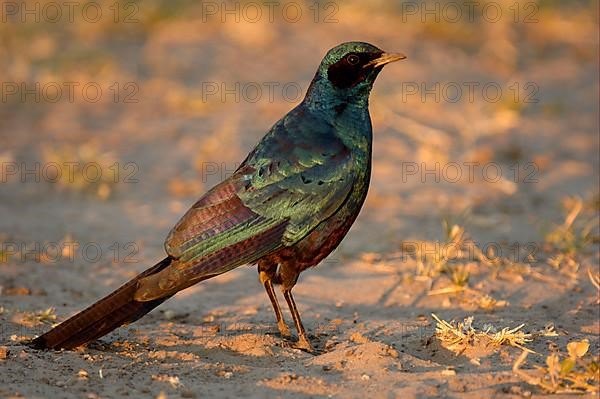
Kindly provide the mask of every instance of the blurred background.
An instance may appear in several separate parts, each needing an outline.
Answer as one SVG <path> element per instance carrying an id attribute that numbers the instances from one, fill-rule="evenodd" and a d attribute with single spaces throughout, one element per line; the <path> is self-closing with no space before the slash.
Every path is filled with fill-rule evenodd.
<path id="1" fill-rule="evenodd" d="M 308 327 L 340 321 L 322 328 L 321 349 L 334 332 L 351 344 L 354 331 L 392 343 L 402 341 L 405 320 L 424 321 L 430 312 L 442 310 L 461 319 L 466 310 L 507 326 L 522 323 L 541 329 L 548 320 L 597 341 L 597 308 L 576 305 L 595 292 L 584 270 L 598 268 L 599 152 L 598 2 L 594 0 L 486 1 L 255 1 L 0 1 L 0 315 L 3 338 L 35 335 L 162 258 L 165 235 L 190 205 L 214 184 L 230 175 L 262 136 L 282 116 L 300 102 L 325 52 L 342 41 L 368 41 L 383 49 L 405 53 L 409 58 L 385 68 L 376 83 L 369 102 L 374 130 L 373 178 L 366 206 L 345 241 L 320 269 L 302 276 L 297 296 Z M 186 291 L 141 322 L 141 331 L 168 334 L 151 323 L 190 313 L 193 326 L 211 321 L 245 323 L 256 333 L 246 346 L 258 345 L 273 320 L 254 270 L 242 268 Z M 491 243 L 507 249 L 509 278 L 496 280 L 500 269 L 476 258 L 452 266 L 399 255 L 405 243 L 463 241 L 465 230 L 480 249 Z M 466 292 L 466 286 L 478 290 L 474 300 L 438 294 Z M 520 263 L 533 253 L 542 261 L 539 270 Z M 203 340 L 198 353 L 211 359 L 216 356 Z M 445 361 L 413 352 L 417 359 L 435 359 L 434 366 L 444 368 Z M 359 314 L 368 314 L 373 324 L 355 324 Z M 16 366 L 6 378 L 28 375 Z M 498 360 L 485 367 L 512 368 Z M 393 387 L 399 376 L 394 374 L 384 386 Z M 402 358 L 402 364 L 422 364 L 412 358 Z M 575 323 L 569 318 L 580 311 L 586 313 Z M 294 352 L 283 352 L 293 367 Z M 143 391 L 148 380 L 134 383 Z M 268 354 L 275 344 L 265 340 Z M 422 343 L 405 341 L 411 349 Z M 54 368 L 50 361 L 36 366 Z M 251 377 L 247 389 L 257 388 Z M 276 371 L 257 371 L 261 377 Z M 542 342 L 535 350 L 547 350 Z"/>

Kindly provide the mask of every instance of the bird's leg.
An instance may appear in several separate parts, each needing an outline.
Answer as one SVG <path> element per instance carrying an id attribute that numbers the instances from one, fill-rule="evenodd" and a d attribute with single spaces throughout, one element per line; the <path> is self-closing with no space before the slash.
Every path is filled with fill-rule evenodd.
<path id="1" fill-rule="evenodd" d="M 275 275 L 277 265 L 265 265 L 259 262 L 259 277 L 264 287 L 273 307 L 275 314 L 278 328 L 282 337 L 289 339 L 291 335 L 289 328 L 285 322 L 284 318 L 273 287 L 272 281 Z"/>
<path id="2" fill-rule="evenodd" d="M 288 326 L 283 318 L 282 312 L 275 293 L 271 280 L 267 279 L 263 283 L 268 296 L 272 304 L 276 317 L 278 328 L 282 337 L 287 338 L 287 339 L 291 338 L 291 333 Z"/>
<path id="3" fill-rule="evenodd" d="M 295 302 L 291 292 L 292 289 L 296 283 L 299 273 L 292 265 L 284 263 L 280 265 L 279 273 L 279 277 L 281 281 L 281 288 L 285 299 L 287 303 L 295 325 L 298 336 L 297 348 L 313 353 L 313 349 L 307 336 L 303 325 Z"/>
<path id="4" fill-rule="evenodd" d="M 303 325 L 297 308 L 290 289 L 282 291 L 285 299 L 286 299 L 289 308 L 293 318 L 298 335 L 298 347 L 309 352 L 313 352 L 312 346 L 307 336 Z"/>

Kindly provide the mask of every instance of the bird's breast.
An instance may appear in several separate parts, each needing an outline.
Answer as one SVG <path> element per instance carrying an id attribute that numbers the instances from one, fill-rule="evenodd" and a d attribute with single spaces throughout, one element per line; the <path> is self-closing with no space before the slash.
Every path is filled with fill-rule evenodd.
<path id="1" fill-rule="evenodd" d="M 362 168 L 347 199 L 341 207 L 332 215 L 327 219 L 323 221 L 310 233 L 292 247 L 287 247 L 280 251 L 273 259 L 274 263 L 291 262 L 298 272 L 305 270 L 318 264 L 334 250 L 337 248 L 350 229 L 359 214 L 367 195 L 369 185 L 370 173 L 370 161 L 366 168 Z"/>

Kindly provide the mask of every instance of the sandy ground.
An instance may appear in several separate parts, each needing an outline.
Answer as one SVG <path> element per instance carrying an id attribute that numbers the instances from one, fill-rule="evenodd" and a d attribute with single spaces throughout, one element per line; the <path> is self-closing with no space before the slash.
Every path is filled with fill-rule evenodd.
<path id="1" fill-rule="evenodd" d="M 125 26 L 108 23 L 1 24 L 0 64 L 8 82 L 98 82 L 106 93 L 100 101 L 32 101 L 12 96 L 2 104 L 0 123 L 0 245 L 0 397 L 52 398 L 349 397 L 455 398 L 542 397 L 550 394 L 515 374 L 511 368 L 523 350 L 507 344 L 496 346 L 474 342 L 459 352 L 438 337 L 433 313 L 448 321 L 473 317 L 476 329 L 516 327 L 532 336 L 525 346 L 533 351 L 522 368 L 533 374 L 552 352 L 564 356 L 568 342 L 589 340 L 591 356 L 598 356 L 600 325 L 598 291 L 591 278 L 599 273 L 598 230 L 599 180 L 597 4 L 582 2 L 565 13 L 558 7 L 538 7 L 539 23 L 432 23 L 404 19 L 397 8 L 340 3 L 337 24 L 202 21 L 197 9 L 184 2 L 171 14 L 157 2 L 139 8 L 140 23 Z M 364 210 L 340 248 L 318 267 L 302 275 L 294 293 L 317 353 L 302 352 L 278 335 L 270 305 L 253 267 L 244 267 L 186 290 L 134 324 L 120 329 L 86 348 L 69 352 L 38 352 L 20 344 L 98 299 L 163 257 L 162 242 L 170 228 L 201 193 L 232 171 L 269 127 L 298 101 L 286 101 L 278 91 L 273 102 L 263 96 L 258 102 L 204 97 L 203 83 L 294 82 L 305 91 L 324 52 L 337 43 L 356 38 L 409 54 L 409 59 L 385 70 L 373 90 L 371 109 L 375 133 L 373 182 Z M 479 249 L 495 248 L 499 263 L 483 262 L 474 252 L 450 261 L 448 267 L 427 268 L 407 247 L 431 248 L 446 241 L 443 220 L 461 227 Z M 407 94 L 413 84 L 496 82 L 505 90 L 500 102 L 462 97 L 455 102 Z M 41 172 L 48 164 L 95 163 L 112 178 L 118 161 L 119 178 L 101 182 L 52 180 Z M 135 103 L 115 101 L 109 88 L 115 82 L 135 82 Z M 463 176 L 456 181 L 441 172 L 452 162 L 458 163 Z M 509 88 L 517 82 L 521 96 L 533 95 L 537 102 L 516 101 Z M 497 180 L 481 173 L 483 166 L 492 164 L 503 173 Z M 40 171 L 23 177 L 23 165 L 33 169 L 38 162 Z M 471 180 L 465 162 L 479 162 Z M 18 165 L 17 175 L 7 174 L 7 165 Z M 557 334 L 540 333 L 550 325 Z M 51 306 L 49 317 L 38 316 Z"/>

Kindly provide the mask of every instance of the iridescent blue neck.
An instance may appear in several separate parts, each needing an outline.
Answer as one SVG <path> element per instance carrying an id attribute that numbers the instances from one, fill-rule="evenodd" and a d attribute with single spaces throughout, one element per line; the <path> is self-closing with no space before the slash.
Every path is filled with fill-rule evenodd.
<path id="1" fill-rule="evenodd" d="M 310 85 L 304 98 L 303 103 L 309 110 L 322 113 L 323 117 L 335 118 L 338 117 L 347 110 L 351 109 L 355 111 L 368 111 L 368 105 L 369 96 L 372 86 L 372 82 L 363 82 L 354 87 L 346 89 L 339 89 L 334 87 L 328 80 L 317 73 Z"/>

